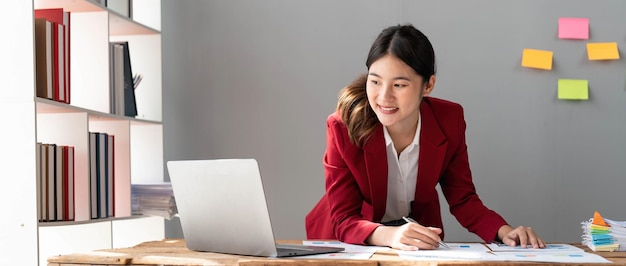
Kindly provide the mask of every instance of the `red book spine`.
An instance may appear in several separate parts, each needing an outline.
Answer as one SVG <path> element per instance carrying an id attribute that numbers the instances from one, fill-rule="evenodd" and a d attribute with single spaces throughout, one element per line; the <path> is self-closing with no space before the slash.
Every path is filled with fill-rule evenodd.
<path id="1" fill-rule="evenodd" d="M 65 87 L 66 91 L 65 96 L 66 103 L 69 104 L 71 103 L 70 98 L 70 85 L 71 81 L 70 68 L 70 26 L 70 13 L 66 12 L 64 17 L 66 18 L 65 25 L 65 43 L 64 41 L 65 47 Z"/>
<path id="2" fill-rule="evenodd" d="M 57 23 L 53 22 L 53 81 L 53 100 L 58 101 L 60 100 L 59 90 L 64 85 L 60 84 L 60 79 L 59 75 L 59 55 L 60 57 L 59 50 L 59 37 L 58 39 L 60 29 L 62 25 Z"/>
<path id="3" fill-rule="evenodd" d="M 68 221 L 70 220 L 69 209 L 69 179 L 68 181 L 69 176 L 68 159 L 69 159 L 68 154 L 68 146 L 63 146 L 63 207 L 65 211 L 63 212 L 64 216 L 63 219 L 64 221 Z"/>
<path id="4" fill-rule="evenodd" d="M 112 184 L 111 188 L 113 192 L 112 194 L 113 200 L 112 208 L 113 212 L 113 217 L 115 217 L 115 205 L 116 207 L 115 201 L 116 197 L 115 196 L 116 192 L 115 187 L 115 142 L 114 135 L 111 135 L 110 137 L 110 141 L 113 143 L 111 147 L 112 147 L 110 151 L 112 155 L 112 162 L 111 160 L 112 166 L 112 170 L 113 168 L 112 175 Z"/>

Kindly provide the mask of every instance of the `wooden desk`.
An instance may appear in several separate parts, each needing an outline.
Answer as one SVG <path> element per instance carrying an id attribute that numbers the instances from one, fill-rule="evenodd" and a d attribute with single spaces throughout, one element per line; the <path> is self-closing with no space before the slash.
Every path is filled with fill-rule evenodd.
<path id="1" fill-rule="evenodd" d="M 186 248 L 184 240 L 180 239 L 165 239 L 167 240 L 146 242 L 131 248 L 110 249 L 84 253 L 56 256 L 48 259 L 48 266 L 74 266 L 97 265 L 240 265 L 245 266 L 268 265 L 335 265 L 342 266 L 365 265 L 397 266 L 420 265 L 451 265 L 455 266 L 466 265 L 488 265 L 492 266 L 517 265 L 550 265 L 550 263 L 522 262 L 514 262 L 446 261 L 408 261 L 400 259 L 395 252 L 377 252 L 368 260 L 311 260 L 287 258 L 280 259 L 255 257 L 191 251 Z M 626 252 L 591 252 L 603 256 L 615 264 L 595 264 L 598 265 L 626 265 Z M 300 244 L 301 241 L 279 241 L 283 243 Z M 591 265 L 593 264 L 582 264 L 561 263 L 557 265 Z M 585 246 L 575 245 L 589 251 Z"/>

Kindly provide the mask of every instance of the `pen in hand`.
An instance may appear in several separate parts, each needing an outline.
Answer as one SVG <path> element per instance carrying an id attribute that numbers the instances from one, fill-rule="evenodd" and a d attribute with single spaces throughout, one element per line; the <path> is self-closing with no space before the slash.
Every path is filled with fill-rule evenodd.
<path id="1" fill-rule="evenodd" d="M 402 217 L 405 221 L 409 223 L 413 223 L 418 224 L 416 221 L 409 217 L 403 216 L 405 217 Z M 438 240 L 439 246 L 444 247 L 449 249 L 449 246 L 445 243 L 443 241 L 439 241 Z"/>

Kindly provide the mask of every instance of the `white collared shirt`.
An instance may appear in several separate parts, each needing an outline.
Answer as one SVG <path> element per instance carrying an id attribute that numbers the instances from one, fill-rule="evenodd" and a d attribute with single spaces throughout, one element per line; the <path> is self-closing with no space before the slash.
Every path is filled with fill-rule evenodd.
<path id="1" fill-rule="evenodd" d="M 388 165 L 388 185 L 386 207 L 385 214 L 382 219 L 382 222 L 386 222 L 400 219 L 404 216 L 408 216 L 411 210 L 411 202 L 414 200 L 416 187 L 419 152 L 419 144 L 421 128 L 421 114 L 420 116 L 413 141 L 398 156 L 392 140 L 386 127 L 383 127 L 386 144 L 386 149 Z"/>

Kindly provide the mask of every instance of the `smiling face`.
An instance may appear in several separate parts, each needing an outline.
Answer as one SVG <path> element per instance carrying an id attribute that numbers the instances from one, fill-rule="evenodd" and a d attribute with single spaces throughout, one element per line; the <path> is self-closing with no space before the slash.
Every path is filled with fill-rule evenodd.
<path id="1" fill-rule="evenodd" d="M 388 54 L 373 62 L 369 68 L 366 86 L 367 96 L 371 107 L 377 115 L 379 121 L 391 131 L 402 132 L 407 132 L 411 130 L 415 130 L 419 116 L 419 110 L 422 98 L 430 94 L 435 85 L 435 76 L 430 76 L 427 82 L 410 67 L 401 60 L 390 54 Z"/>

